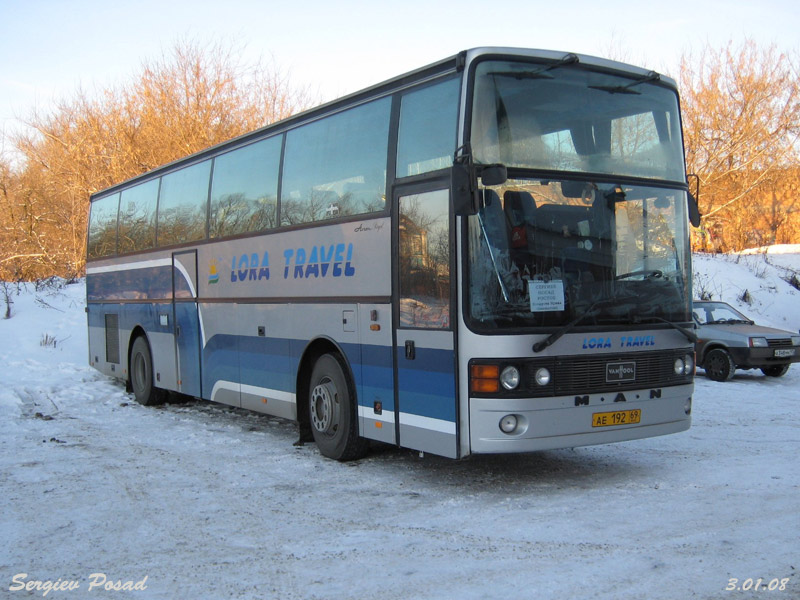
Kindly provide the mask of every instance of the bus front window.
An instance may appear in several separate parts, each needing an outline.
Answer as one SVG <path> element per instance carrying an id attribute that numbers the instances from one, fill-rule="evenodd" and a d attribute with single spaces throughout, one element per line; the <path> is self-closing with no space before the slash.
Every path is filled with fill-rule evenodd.
<path id="1" fill-rule="evenodd" d="M 623 75 L 594 71 L 570 63 L 547 67 L 540 64 L 515 61 L 484 61 L 476 67 L 470 131 L 471 145 L 475 161 L 482 164 L 501 163 L 510 168 L 617 175 L 685 183 L 685 176 L 677 94 L 673 89 L 659 84 L 657 75 Z"/>
<path id="2" fill-rule="evenodd" d="M 622 325 L 654 318 L 678 322 L 689 321 L 689 280 L 685 216 L 686 196 L 684 191 L 641 186 L 620 186 L 589 181 L 513 179 L 500 187 L 483 189 L 483 205 L 478 214 L 468 219 L 469 258 L 469 312 L 475 329 L 507 329 L 533 327 L 560 327 L 584 315 L 586 325 Z"/>

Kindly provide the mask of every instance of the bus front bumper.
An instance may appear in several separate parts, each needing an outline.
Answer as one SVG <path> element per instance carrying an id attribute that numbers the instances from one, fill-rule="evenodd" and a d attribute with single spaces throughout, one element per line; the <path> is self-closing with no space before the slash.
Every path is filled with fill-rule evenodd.
<path id="1" fill-rule="evenodd" d="M 579 397 L 504 399 L 470 398 L 470 452 L 475 453 L 515 453 L 617 442 L 669 434 L 687 430 L 690 426 L 693 384 L 661 388 L 659 396 L 653 398 L 652 390 L 625 391 L 623 402 L 614 394 L 591 394 Z"/>

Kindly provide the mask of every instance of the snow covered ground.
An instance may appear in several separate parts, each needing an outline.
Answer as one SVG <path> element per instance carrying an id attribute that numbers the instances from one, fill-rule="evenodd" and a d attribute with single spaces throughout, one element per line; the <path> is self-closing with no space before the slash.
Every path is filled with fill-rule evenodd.
<path id="1" fill-rule="evenodd" d="M 87 366 L 83 283 L 52 291 L 13 293 L 12 319 L 0 321 L 0 587 L 4 598 L 43 597 L 48 582 L 78 589 L 48 591 L 46 598 L 445 599 L 520 598 L 679 599 L 800 598 L 800 364 L 779 380 L 741 370 L 730 383 L 715 383 L 697 374 L 693 427 L 686 433 L 636 442 L 512 456 L 476 456 L 460 462 L 387 447 L 375 448 L 368 458 L 345 465 L 321 458 L 314 445 L 292 447 L 297 434 L 292 423 L 201 401 L 147 408 L 137 405 L 122 387 Z M 747 256 L 695 256 L 696 289 L 729 301 L 759 322 L 793 330 L 800 328 L 800 293 L 784 280 L 800 267 L 800 247 L 792 253 Z M 136 590 L 105 591 L 102 578 L 119 586 Z M 760 579 L 762 592 L 725 589 L 753 585 Z"/>

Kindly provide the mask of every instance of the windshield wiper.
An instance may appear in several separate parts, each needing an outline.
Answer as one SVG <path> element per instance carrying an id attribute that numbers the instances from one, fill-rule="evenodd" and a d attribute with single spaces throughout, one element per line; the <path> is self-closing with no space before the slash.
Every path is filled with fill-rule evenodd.
<path id="1" fill-rule="evenodd" d="M 479 210 L 478 215 L 478 219 L 487 247 L 493 267 L 503 298 L 506 303 L 509 303 L 509 294 L 506 286 L 500 273 L 494 253 L 493 248 L 481 214 Z"/>
<path id="2" fill-rule="evenodd" d="M 662 318 L 653 316 L 647 317 L 634 316 L 632 320 L 633 323 L 638 324 L 644 323 L 648 321 L 664 323 L 684 334 L 691 343 L 696 343 L 699 337 L 692 331 L 682 326 Z"/>
<path id="3" fill-rule="evenodd" d="M 591 89 L 595 89 L 613 94 L 617 93 L 641 95 L 638 91 L 631 89 L 632 88 L 643 83 L 655 81 L 660 81 L 661 75 L 654 71 L 650 71 L 650 72 L 629 84 L 624 86 L 604 86 L 600 85 L 596 86 L 593 85 L 587 86 Z"/>
<path id="4" fill-rule="evenodd" d="M 589 316 L 593 317 L 597 316 L 600 312 L 599 310 L 591 311 L 592 306 L 590 310 L 577 317 L 572 321 L 543 340 L 535 343 L 532 347 L 532 351 L 536 353 L 540 352 L 550 346 L 567 333 L 575 326 Z"/>
<path id="5" fill-rule="evenodd" d="M 587 317 L 595 317 L 599 315 L 601 311 L 595 309 L 604 304 L 617 303 L 629 299 L 625 297 L 613 297 L 596 301 L 583 313 L 570 322 L 551 334 L 545 339 L 535 343 L 532 347 L 533 352 L 538 353 L 551 345 L 559 339 Z"/>
<path id="6" fill-rule="evenodd" d="M 735 319 L 720 319 L 716 320 L 708 321 L 704 324 L 708 325 L 729 324 L 743 324 L 752 325 L 755 323 L 751 320 Z"/>
<path id="7" fill-rule="evenodd" d="M 512 77 L 518 80 L 527 79 L 553 79 L 553 77 L 546 72 L 564 66 L 579 63 L 579 57 L 572 53 L 568 53 L 558 61 L 550 65 L 533 70 L 519 71 L 508 71 L 492 72 L 490 75 L 506 77 Z"/>

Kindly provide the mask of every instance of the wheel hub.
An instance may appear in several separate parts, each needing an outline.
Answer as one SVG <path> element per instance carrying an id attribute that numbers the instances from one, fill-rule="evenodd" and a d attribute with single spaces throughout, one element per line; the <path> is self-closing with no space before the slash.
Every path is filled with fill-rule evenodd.
<path id="1" fill-rule="evenodd" d="M 318 432 L 331 434 L 335 432 L 335 409 L 334 405 L 338 402 L 336 388 L 330 381 L 326 381 L 319 384 L 312 390 L 310 408 L 310 417 L 312 425 Z"/>

